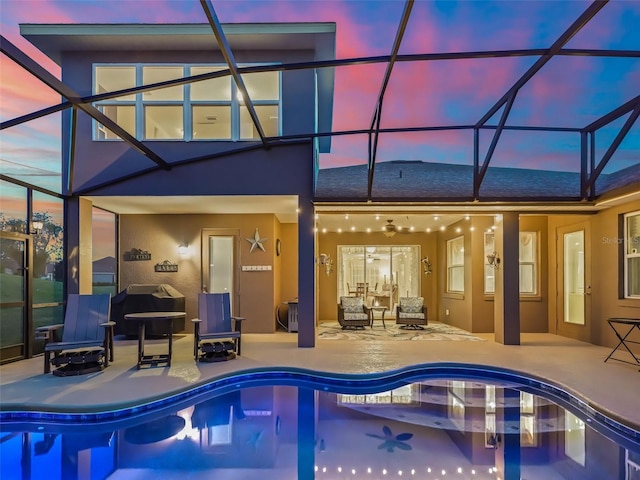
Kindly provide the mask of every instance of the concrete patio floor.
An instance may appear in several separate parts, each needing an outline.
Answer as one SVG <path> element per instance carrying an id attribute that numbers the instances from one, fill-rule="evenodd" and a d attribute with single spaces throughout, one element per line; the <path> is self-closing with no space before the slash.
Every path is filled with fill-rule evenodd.
<path id="1" fill-rule="evenodd" d="M 637 405 L 640 394 L 640 373 L 637 366 L 613 361 L 603 362 L 612 349 L 593 345 L 550 334 L 522 334 L 520 346 L 506 346 L 493 342 L 493 334 L 477 335 L 487 340 L 483 342 L 449 341 L 365 341 L 317 340 L 315 348 L 297 348 L 297 335 L 279 332 L 274 334 L 242 334 L 242 356 L 232 361 L 215 363 L 195 363 L 192 356 L 193 337 L 189 334 L 174 334 L 174 349 L 171 367 L 156 366 L 136 370 L 137 341 L 116 338 L 114 362 L 102 372 L 74 377 L 57 377 L 43 374 L 43 356 L 0 366 L 0 406 L 1 410 L 76 411 L 105 411 L 142 404 L 171 394 L 185 391 L 221 376 L 250 369 L 268 367 L 296 367 L 319 371 L 341 373 L 362 373 L 385 372 L 411 365 L 450 362 L 498 367 L 529 375 L 563 388 L 599 411 L 640 432 L 640 410 Z M 166 350 L 166 340 L 149 340 L 145 353 Z"/>

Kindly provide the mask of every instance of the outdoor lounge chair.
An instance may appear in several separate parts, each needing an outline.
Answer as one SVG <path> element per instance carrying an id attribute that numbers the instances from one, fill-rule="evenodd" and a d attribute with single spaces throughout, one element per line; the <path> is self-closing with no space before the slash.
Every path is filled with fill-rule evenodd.
<path id="1" fill-rule="evenodd" d="M 371 320 L 370 311 L 365 304 L 362 297 L 356 297 L 342 296 L 338 305 L 338 321 L 342 328 L 342 329 L 355 328 L 363 328 L 368 325 L 371 326 Z"/>
<path id="2" fill-rule="evenodd" d="M 401 329 L 418 329 L 423 330 L 422 325 L 427 325 L 427 309 L 424 303 L 423 297 L 400 297 L 399 302 L 396 308 L 396 324 L 399 324 Z"/>
<path id="3" fill-rule="evenodd" d="M 194 357 L 196 361 L 213 362 L 230 360 L 241 354 L 241 328 L 244 318 L 231 316 L 230 303 L 230 293 L 200 293 L 198 299 L 198 310 L 199 318 L 192 319 L 194 326 Z"/>
<path id="4" fill-rule="evenodd" d="M 36 339 L 44 339 L 44 374 L 49 373 L 51 364 L 57 367 L 52 373 L 57 376 L 67 376 L 85 374 L 99 371 L 108 366 L 109 361 L 113 361 L 113 327 L 115 323 L 109 321 L 110 309 L 110 294 L 85 295 L 75 294 L 70 294 L 67 300 L 64 323 L 36 328 Z M 57 334 L 62 328 L 62 335 L 61 340 Z"/>

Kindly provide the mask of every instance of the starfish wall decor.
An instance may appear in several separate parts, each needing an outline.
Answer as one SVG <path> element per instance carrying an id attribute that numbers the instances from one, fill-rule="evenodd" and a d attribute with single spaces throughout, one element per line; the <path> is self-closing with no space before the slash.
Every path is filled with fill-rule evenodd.
<path id="1" fill-rule="evenodd" d="M 258 248 L 264 252 L 266 252 L 265 248 L 263 244 L 268 238 L 260 238 L 259 232 L 257 227 L 255 230 L 254 236 L 249 238 L 246 238 L 247 241 L 251 243 L 250 253 L 254 251 L 257 247 Z"/>

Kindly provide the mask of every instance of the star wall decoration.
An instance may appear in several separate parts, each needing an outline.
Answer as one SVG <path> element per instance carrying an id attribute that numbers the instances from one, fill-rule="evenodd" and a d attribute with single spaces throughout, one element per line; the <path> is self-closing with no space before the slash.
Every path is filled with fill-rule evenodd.
<path id="1" fill-rule="evenodd" d="M 257 227 L 255 230 L 254 236 L 251 238 L 246 238 L 247 241 L 251 243 L 250 253 L 254 251 L 257 247 L 258 248 L 264 252 L 266 252 L 265 248 L 263 244 L 263 242 L 269 239 L 265 238 L 260 238 L 259 232 Z"/>

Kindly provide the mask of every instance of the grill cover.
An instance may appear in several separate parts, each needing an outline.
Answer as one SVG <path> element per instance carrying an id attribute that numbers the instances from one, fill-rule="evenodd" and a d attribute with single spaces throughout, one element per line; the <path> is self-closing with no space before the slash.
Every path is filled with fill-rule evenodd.
<path id="1" fill-rule="evenodd" d="M 111 320 L 116 323 L 115 330 L 116 335 L 125 335 L 130 338 L 137 338 L 138 326 L 136 322 L 124 320 L 124 316 L 129 313 L 134 313 L 160 311 L 185 311 L 185 297 L 171 285 L 165 284 L 131 284 L 112 298 L 111 311 Z M 162 335 L 164 331 L 164 326 L 151 323 L 146 326 L 145 336 L 149 337 Z M 185 328 L 185 318 L 173 320 L 173 333 L 182 332 Z"/>

